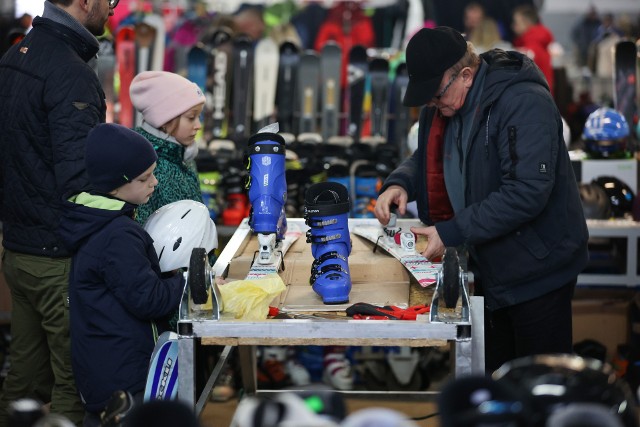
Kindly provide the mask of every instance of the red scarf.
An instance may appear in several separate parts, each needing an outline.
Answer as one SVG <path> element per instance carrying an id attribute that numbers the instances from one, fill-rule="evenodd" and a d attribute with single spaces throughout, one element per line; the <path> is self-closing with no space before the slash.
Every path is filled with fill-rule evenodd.
<path id="1" fill-rule="evenodd" d="M 447 120 L 437 112 L 434 115 L 431 125 L 427 143 L 426 158 L 427 171 L 426 176 L 426 182 L 429 216 L 434 223 L 447 220 L 453 217 L 453 210 L 446 189 L 444 178 L 443 166 L 444 142 L 444 132 Z"/>

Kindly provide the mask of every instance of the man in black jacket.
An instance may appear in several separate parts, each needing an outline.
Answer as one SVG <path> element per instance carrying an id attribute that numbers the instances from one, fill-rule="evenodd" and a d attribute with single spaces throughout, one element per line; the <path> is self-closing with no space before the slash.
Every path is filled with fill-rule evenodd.
<path id="1" fill-rule="evenodd" d="M 65 416 L 77 424 L 81 423 L 84 411 L 74 383 L 70 358 L 67 291 L 70 255 L 56 234 L 61 212 L 62 195 L 69 191 L 85 188 L 88 182 L 84 164 L 84 142 L 89 130 L 105 120 L 106 107 L 103 92 L 95 72 L 87 63 L 99 52 L 96 35 L 100 35 L 108 18 L 117 4 L 118 0 L 47 0 L 42 16 L 34 19 L 33 28 L 22 41 L 11 48 L 0 61 L 0 220 L 3 224 L 3 245 L 5 249 L 2 268 L 12 295 L 11 364 L 0 400 L 0 425 L 6 425 L 6 409 L 9 402 L 25 397 L 32 397 L 51 404 L 51 411 Z"/>
<path id="2" fill-rule="evenodd" d="M 441 256 L 447 246 L 468 249 L 477 292 L 485 296 L 486 367 L 490 372 L 512 358 L 533 354 L 572 351 L 571 300 L 578 275 L 586 265 L 588 233 L 575 180 L 563 139 L 561 119 L 542 73 L 530 59 L 520 53 L 491 50 L 478 56 L 458 32 L 447 27 L 420 30 L 409 42 L 406 53 L 410 82 L 404 98 L 405 106 L 424 106 L 420 116 L 418 149 L 386 179 L 374 211 L 381 223 L 387 224 L 391 205 L 397 205 L 400 213 L 404 213 L 408 201 L 417 200 L 419 218 L 426 226 L 412 230 L 428 238 L 428 245 L 423 254 L 430 259 Z"/>

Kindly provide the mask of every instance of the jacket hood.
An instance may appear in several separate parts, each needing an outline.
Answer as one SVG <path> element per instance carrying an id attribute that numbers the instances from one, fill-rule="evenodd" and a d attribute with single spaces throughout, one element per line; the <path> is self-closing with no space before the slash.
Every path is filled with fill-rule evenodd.
<path id="1" fill-rule="evenodd" d="M 124 215 L 133 217 L 136 206 L 127 202 L 102 195 L 98 195 L 82 192 L 63 199 L 63 212 L 60 223 L 59 230 L 60 237 L 65 245 L 70 251 L 75 252 L 92 235 L 103 228 L 110 222 L 116 218 Z"/>
<path id="2" fill-rule="evenodd" d="M 515 51 L 506 51 L 499 49 L 494 49 L 480 55 L 483 60 L 487 63 L 488 67 L 481 103 L 484 108 L 496 100 L 506 88 L 524 82 L 530 82 L 542 85 L 548 89 L 548 85 L 544 76 L 540 70 L 530 58 L 523 54 Z"/>
<path id="3" fill-rule="evenodd" d="M 552 34 L 547 28 L 542 25 L 538 24 L 532 26 L 524 33 L 518 37 L 514 41 L 514 46 L 530 46 L 535 45 L 539 46 L 545 50 L 554 39 Z"/>

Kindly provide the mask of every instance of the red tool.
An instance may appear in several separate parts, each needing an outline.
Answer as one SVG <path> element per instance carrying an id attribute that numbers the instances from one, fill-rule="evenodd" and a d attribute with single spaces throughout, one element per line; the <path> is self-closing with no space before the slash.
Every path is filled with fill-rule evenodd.
<path id="1" fill-rule="evenodd" d="M 405 309 L 395 306 L 382 306 L 382 307 L 367 303 L 356 303 L 346 309 L 346 314 L 356 319 L 365 320 L 416 320 L 418 315 L 428 313 L 430 309 L 430 306 L 420 305 L 411 306 Z"/>

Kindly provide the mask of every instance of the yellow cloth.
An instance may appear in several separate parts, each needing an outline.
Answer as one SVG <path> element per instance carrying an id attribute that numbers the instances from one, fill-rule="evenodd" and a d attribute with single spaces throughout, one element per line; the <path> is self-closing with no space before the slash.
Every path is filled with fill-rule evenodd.
<path id="1" fill-rule="evenodd" d="M 269 310 L 269 305 L 273 299 L 287 288 L 278 274 L 271 274 L 261 279 L 251 280 L 241 280 L 230 282 L 219 287 L 224 305 L 224 311 L 233 313 L 236 319 L 249 320 L 263 320 L 267 318 Z"/>

